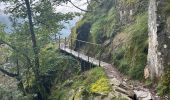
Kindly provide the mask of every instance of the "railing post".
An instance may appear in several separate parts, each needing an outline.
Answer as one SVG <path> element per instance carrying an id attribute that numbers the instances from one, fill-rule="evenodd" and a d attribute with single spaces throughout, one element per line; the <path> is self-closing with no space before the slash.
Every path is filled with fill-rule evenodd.
<path id="1" fill-rule="evenodd" d="M 80 46 L 80 41 L 78 41 L 78 49 Z M 79 49 L 78 51 L 78 59 L 79 57 Z"/>
<path id="2" fill-rule="evenodd" d="M 99 62 L 99 67 L 101 67 L 101 56 L 102 52 L 101 54 L 102 50 L 102 44 L 100 45 L 100 49 Z"/>
<path id="3" fill-rule="evenodd" d="M 89 61 L 89 56 L 87 54 L 88 58 L 88 63 Z"/>
<path id="4" fill-rule="evenodd" d="M 71 55 L 72 53 L 72 37 L 71 39 L 71 45 L 70 43 L 71 47 L 70 45 Z"/>
<path id="5" fill-rule="evenodd" d="M 59 36 L 59 50 L 60 48 L 60 34 Z"/>
<path id="6" fill-rule="evenodd" d="M 65 50 L 66 48 L 66 38 L 65 36 L 64 48 Z"/>
<path id="7" fill-rule="evenodd" d="M 88 65 L 89 63 L 90 65 L 89 64 L 90 68 L 91 70 L 91 64 L 90 64 L 89 59 L 89 55 L 87 53 L 88 59 Z"/>
<path id="8" fill-rule="evenodd" d="M 55 42 L 57 42 L 57 34 L 55 34 Z"/>

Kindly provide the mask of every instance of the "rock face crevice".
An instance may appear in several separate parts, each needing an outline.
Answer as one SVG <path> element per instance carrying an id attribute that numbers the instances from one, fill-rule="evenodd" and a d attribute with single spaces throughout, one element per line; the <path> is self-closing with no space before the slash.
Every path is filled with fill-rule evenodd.
<path id="1" fill-rule="evenodd" d="M 76 39 L 75 50 L 79 50 L 77 49 L 82 48 L 80 47 L 84 45 L 84 42 L 80 42 L 82 41 L 87 41 L 89 36 L 91 25 L 90 23 L 84 23 L 81 27 L 76 30 L 77 34 L 78 34 L 77 37 L 78 40 L 82 40 L 81 41 L 77 41 Z"/>
<path id="2" fill-rule="evenodd" d="M 170 53 L 168 50 L 170 46 L 169 42 L 170 40 L 169 35 L 170 31 L 168 29 L 170 28 L 169 25 L 170 24 L 168 20 L 169 19 L 166 15 L 163 10 L 169 2 L 165 0 L 150 0 L 149 5 L 149 12 L 148 25 L 149 35 L 148 33 L 149 39 L 148 57 L 147 60 L 149 61 L 147 62 L 149 70 L 150 70 L 150 75 L 151 79 L 158 78 L 159 78 L 163 75 L 165 71 L 168 67 L 169 65 Z"/>

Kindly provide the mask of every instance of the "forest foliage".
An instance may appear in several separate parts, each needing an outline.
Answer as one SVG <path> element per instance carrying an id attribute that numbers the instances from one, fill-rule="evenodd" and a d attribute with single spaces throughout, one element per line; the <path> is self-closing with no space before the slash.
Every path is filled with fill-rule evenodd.
<path id="1" fill-rule="evenodd" d="M 4 27 L 5 26 L 1 25 L 0 30 L 0 41 L 1 49 L 0 53 L 4 55 L 1 57 L 5 60 L 1 60 L 0 71 L 12 78 L 16 79 L 18 84 L 18 88 L 20 91 L 21 96 L 11 94 L 11 96 L 17 96 L 21 99 L 30 99 L 34 98 L 44 100 L 46 100 L 50 92 L 50 89 L 53 83 L 58 83 L 70 77 L 75 74 L 79 73 L 80 69 L 79 64 L 74 58 L 62 55 L 58 50 L 57 46 L 54 42 L 54 37 L 58 35 L 60 30 L 64 28 L 63 22 L 67 22 L 72 19 L 77 13 L 68 13 L 64 14 L 60 12 L 55 12 L 54 6 L 58 6 L 62 3 L 67 3 L 69 0 L 46 0 L 42 2 L 42 0 L 37 1 L 31 0 L 2 0 L 1 2 L 6 3 L 11 5 L 6 8 L 5 12 L 9 14 L 12 24 L 13 29 L 11 34 L 4 32 Z M 5 100 L 5 97 L 0 98 Z M 8 63 L 8 66 L 5 65 Z"/>

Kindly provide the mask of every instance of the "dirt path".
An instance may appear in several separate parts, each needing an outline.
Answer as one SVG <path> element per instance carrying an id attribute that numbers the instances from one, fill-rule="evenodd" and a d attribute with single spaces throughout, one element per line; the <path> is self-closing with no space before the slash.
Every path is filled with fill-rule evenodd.
<path id="1" fill-rule="evenodd" d="M 105 67 L 103 68 L 105 69 L 107 76 L 108 74 L 109 79 L 111 80 L 115 79 L 114 80 L 118 79 L 116 80 L 119 81 L 119 85 L 125 85 L 126 87 L 125 89 L 129 88 L 127 89 L 130 89 L 125 91 L 130 92 L 131 92 L 131 89 L 137 96 L 138 100 L 169 100 L 164 98 L 161 98 L 158 96 L 156 94 L 155 88 L 147 88 L 145 84 L 141 82 L 133 80 L 128 79 L 127 77 L 123 75 L 113 66 L 109 64 Z M 113 84 L 112 82 L 111 84 Z"/>
<path id="2" fill-rule="evenodd" d="M 130 82 L 128 82 L 127 78 L 123 75 L 113 66 L 112 65 L 105 62 L 103 62 L 91 57 L 89 57 L 83 54 L 70 49 L 64 46 L 64 44 L 61 44 L 60 49 L 61 50 L 70 54 L 81 59 L 90 63 L 94 65 L 103 67 L 109 79 L 110 83 L 115 91 L 117 91 L 117 92 L 122 94 L 123 95 L 130 96 L 132 99 L 135 93 L 138 99 L 139 100 L 163 100 L 161 99 L 157 96 L 156 95 L 154 92 L 150 92 L 153 90 L 150 90 L 144 87 L 144 85 L 142 83 L 133 81 L 134 80 L 130 80 Z M 134 100 L 136 100 L 135 98 Z"/>

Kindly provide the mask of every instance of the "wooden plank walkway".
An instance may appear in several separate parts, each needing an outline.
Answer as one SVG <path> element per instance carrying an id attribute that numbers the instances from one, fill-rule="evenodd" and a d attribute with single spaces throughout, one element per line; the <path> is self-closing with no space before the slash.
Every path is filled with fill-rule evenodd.
<path id="1" fill-rule="evenodd" d="M 140 87 L 136 86 L 138 87 L 132 87 L 135 89 L 130 88 L 126 82 L 123 82 L 123 75 L 121 74 L 120 73 L 114 66 L 108 63 L 101 61 L 98 60 L 94 58 L 90 57 L 89 57 L 86 55 L 76 51 L 69 49 L 67 45 L 66 44 L 66 47 L 64 43 L 61 43 L 59 47 L 61 48 L 59 49 L 73 56 L 81 59 L 94 65 L 103 67 L 109 79 L 109 83 L 114 87 L 111 88 L 116 90 L 116 91 L 118 91 L 124 94 L 120 94 L 122 95 L 127 95 L 128 97 L 133 97 L 131 98 L 132 99 L 128 98 L 128 100 L 137 100 L 137 99 L 138 98 L 140 98 L 139 100 L 152 100 L 153 97 L 154 99 L 155 100 L 159 100 L 161 99 L 157 99 L 157 97 L 152 94 L 149 90 L 149 89 L 144 88 L 139 86 Z M 115 87 L 116 86 L 118 87 L 115 89 Z M 134 94 L 135 94 L 137 95 L 135 96 Z M 113 83 L 114 85 L 112 85 Z M 136 99 L 136 97 L 137 96 L 137 97 Z"/>
<path id="2" fill-rule="evenodd" d="M 81 53 L 68 48 L 68 46 L 63 45 L 65 44 L 60 44 L 60 50 L 61 50 L 69 54 L 73 55 L 73 56 L 81 59 L 92 64 L 98 66 L 102 66 L 100 67 L 104 68 L 105 71 L 109 79 L 115 78 L 122 82 L 122 76 L 116 68 L 110 64 L 102 61 L 100 61 L 94 58 L 88 56 Z"/>

